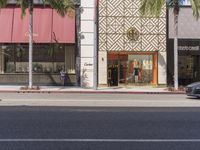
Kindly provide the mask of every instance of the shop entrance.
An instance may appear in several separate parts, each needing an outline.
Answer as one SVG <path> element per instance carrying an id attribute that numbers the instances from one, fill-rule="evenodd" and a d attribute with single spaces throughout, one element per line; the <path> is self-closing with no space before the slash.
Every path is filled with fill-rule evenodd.
<path id="1" fill-rule="evenodd" d="M 198 55 L 181 55 L 183 56 L 179 56 L 179 68 L 178 66 L 179 72 L 179 84 L 181 85 L 185 85 L 189 84 L 193 82 L 200 81 L 200 56 Z"/>
<path id="2" fill-rule="evenodd" d="M 118 86 L 118 65 L 109 65 L 108 70 L 108 86 Z"/>
<path id="3" fill-rule="evenodd" d="M 138 53 L 123 54 L 119 53 L 110 53 L 112 54 L 108 54 L 108 85 L 111 86 L 125 85 L 126 86 L 148 85 L 157 84 L 157 65 L 155 59 L 157 59 L 157 55 L 153 53 L 148 54 Z"/>

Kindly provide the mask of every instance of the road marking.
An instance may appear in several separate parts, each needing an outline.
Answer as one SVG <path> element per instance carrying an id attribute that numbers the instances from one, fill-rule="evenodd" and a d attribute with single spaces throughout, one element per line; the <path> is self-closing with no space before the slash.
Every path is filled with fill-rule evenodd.
<path id="1" fill-rule="evenodd" d="M 200 139 L 0 139 L 0 142 L 127 142 L 144 143 L 155 143 L 162 142 L 160 143 L 165 142 L 200 142 Z"/>

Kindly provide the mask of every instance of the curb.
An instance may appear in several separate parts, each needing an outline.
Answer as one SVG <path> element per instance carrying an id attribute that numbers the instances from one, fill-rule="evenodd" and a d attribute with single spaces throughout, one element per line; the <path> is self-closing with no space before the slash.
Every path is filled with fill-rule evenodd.
<path id="1" fill-rule="evenodd" d="M 80 90 L 74 91 L 69 91 L 71 90 L 67 91 L 47 90 L 0 90 L 0 93 L 50 93 L 48 94 L 53 93 L 72 93 L 89 94 L 167 94 L 165 95 L 174 94 L 185 94 L 185 92 L 183 91 L 165 91 L 167 92 L 161 91 L 162 92 L 157 91 L 153 92 L 155 91 L 98 91 L 100 90 L 94 91 L 78 91 Z"/>

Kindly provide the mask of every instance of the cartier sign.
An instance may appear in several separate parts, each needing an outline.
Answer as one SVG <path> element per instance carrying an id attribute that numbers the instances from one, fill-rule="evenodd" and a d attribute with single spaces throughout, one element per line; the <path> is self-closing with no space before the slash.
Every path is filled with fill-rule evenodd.
<path id="1" fill-rule="evenodd" d="M 93 64 L 89 63 L 84 63 L 84 66 L 93 66 Z"/>

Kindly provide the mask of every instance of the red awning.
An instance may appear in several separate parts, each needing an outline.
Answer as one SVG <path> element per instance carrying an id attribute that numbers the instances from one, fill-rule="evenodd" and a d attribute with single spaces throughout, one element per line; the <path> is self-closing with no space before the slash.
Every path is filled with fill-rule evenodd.
<path id="1" fill-rule="evenodd" d="M 73 18 L 69 18 L 68 16 L 64 17 L 60 17 L 57 13 L 50 8 L 34 8 L 33 15 L 33 39 L 35 43 L 64 43 L 75 43 L 75 17 Z M 19 8 L 14 8 L 13 32 L 12 38 L 12 42 L 15 43 L 28 43 L 28 32 L 29 18 L 29 14 L 27 10 L 26 14 L 22 20 L 21 15 L 21 9 Z"/>
<path id="2" fill-rule="evenodd" d="M 36 43 L 50 43 L 51 41 L 51 33 L 52 15 L 52 9 L 48 8 L 43 9 L 41 8 L 34 8 L 33 19 L 33 41 Z M 21 17 L 21 9 L 19 8 L 15 8 L 14 13 L 15 11 L 14 18 L 13 31 L 13 35 L 12 42 L 15 43 L 27 43 L 28 41 L 28 35 L 29 19 L 29 15 L 28 11 L 26 11 L 26 15 L 22 18 Z"/>
<path id="3" fill-rule="evenodd" d="M 12 20 L 13 16 L 13 8 L 8 8 L 4 9 L 4 8 L 0 10 L 0 43 L 9 43 L 11 42 L 12 32 L 12 24 L 13 18 Z"/>
<path id="4" fill-rule="evenodd" d="M 53 11 L 53 25 L 52 30 L 53 28 L 52 37 L 52 42 L 54 43 L 58 42 L 59 43 L 75 43 L 75 17 L 72 18 L 66 15 L 65 17 L 62 17 L 58 15 L 56 11 Z"/>
<path id="5" fill-rule="evenodd" d="M 36 8 L 34 9 L 33 24 L 34 24 L 33 27 L 33 36 L 34 42 L 39 43 L 50 43 L 51 41 L 52 24 L 52 9 L 48 8 L 43 9 L 41 8 Z"/>
<path id="6" fill-rule="evenodd" d="M 14 8 L 14 12 L 13 25 L 13 29 L 12 42 L 15 43 L 25 43 L 23 42 L 27 43 L 28 41 L 28 29 L 29 17 L 26 11 L 26 15 L 25 15 L 22 20 L 21 15 L 21 9 L 19 8 Z"/>

